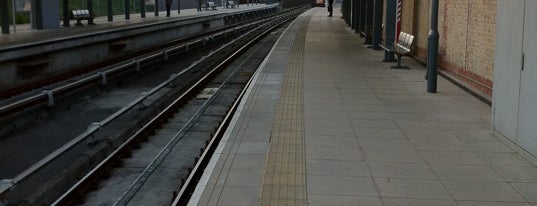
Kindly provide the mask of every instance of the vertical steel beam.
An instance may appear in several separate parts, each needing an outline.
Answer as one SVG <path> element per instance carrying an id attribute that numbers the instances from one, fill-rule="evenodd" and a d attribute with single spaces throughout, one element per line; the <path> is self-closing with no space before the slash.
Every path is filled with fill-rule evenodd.
<path id="1" fill-rule="evenodd" d="M 366 0 L 361 0 L 359 6 L 360 7 L 358 12 L 359 14 L 359 19 L 358 24 L 359 24 L 358 28 L 361 35 L 362 36 L 363 36 L 362 33 L 365 33 L 366 14 Z"/>
<path id="2" fill-rule="evenodd" d="M 93 9 L 93 1 L 91 0 L 87 0 L 86 2 L 87 4 L 87 8 L 90 13 L 90 15 L 94 15 L 95 13 Z M 94 25 L 96 24 L 92 21 L 94 20 L 90 18 L 88 21 L 88 24 L 90 25 Z"/>
<path id="3" fill-rule="evenodd" d="M 112 0 L 107 0 L 107 12 L 108 22 L 112 22 L 113 20 L 113 9 Z"/>
<path id="4" fill-rule="evenodd" d="M 360 10 L 360 1 L 363 1 L 361 0 L 354 0 L 354 1 L 352 5 L 352 25 L 353 25 L 352 29 L 354 29 L 354 33 L 356 33 L 361 32 L 358 29 L 358 22 L 360 18 L 360 14 L 359 16 Z"/>
<path id="5" fill-rule="evenodd" d="M 155 0 L 154 3 L 154 14 L 155 16 L 159 16 L 159 0 Z"/>
<path id="6" fill-rule="evenodd" d="M 6 0 L 0 0 L 0 18 L 2 22 L 1 28 L 2 32 L 2 34 L 8 34 L 10 33 L 9 22 L 9 14 L 8 1 Z"/>
<path id="7" fill-rule="evenodd" d="M 351 12 L 350 25 L 351 29 L 355 29 L 357 25 L 354 16 L 355 18 L 356 12 L 356 8 L 355 6 L 357 1 L 360 1 L 358 0 L 352 0 L 351 3 Z"/>
<path id="8" fill-rule="evenodd" d="M 382 32 L 382 24 L 383 8 L 383 4 L 384 0 L 375 0 L 374 5 L 374 9 L 373 32 L 373 49 L 376 50 L 380 50 L 381 48 L 379 45 L 381 44 Z"/>
<path id="9" fill-rule="evenodd" d="M 365 33 L 366 35 L 364 44 L 372 44 L 373 24 L 373 22 L 374 0 L 365 0 L 366 2 L 365 22 Z"/>
<path id="10" fill-rule="evenodd" d="M 388 45 L 393 45 L 395 41 L 396 23 L 396 18 L 397 0 L 387 0 L 386 11 L 386 15 L 385 36 L 385 44 Z M 385 56 L 383 61 L 386 62 L 393 62 L 395 61 L 394 54 L 391 52 L 385 51 Z"/>
<path id="11" fill-rule="evenodd" d="M 146 9 L 145 0 L 139 0 L 140 4 L 141 16 L 141 18 L 145 18 L 146 16 Z"/>
<path id="12" fill-rule="evenodd" d="M 427 67 L 427 93 L 437 93 L 437 70 L 438 48 L 439 41 L 438 24 L 438 14 L 439 0 L 432 0 L 431 17 L 431 27 L 428 38 L 428 44 Z"/>
<path id="13" fill-rule="evenodd" d="M 126 20 L 129 20 L 130 18 L 130 0 L 124 0 L 124 15 Z"/>
<path id="14" fill-rule="evenodd" d="M 63 20 L 63 26 L 66 27 L 70 27 L 70 18 L 69 1 L 67 0 L 62 0 L 62 4 Z"/>
<path id="15" fill-rule="evenodd" d="M 181 6 L 181 0 L 177 0 L 178 4 L 178 14 L 180 14 Z"/>

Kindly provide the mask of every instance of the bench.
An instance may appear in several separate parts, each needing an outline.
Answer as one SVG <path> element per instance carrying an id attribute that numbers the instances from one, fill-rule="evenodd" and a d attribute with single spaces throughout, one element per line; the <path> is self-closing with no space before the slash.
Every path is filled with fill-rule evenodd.
<path id="1" fill-rule="evenodd" d="M 207 10 L 209 10 L 209 8 L 214 11 L 214 10 L 218 10 L 215 8 L 217 7 L 215 3 L 213 1 L 209 1 L 207 2 L 206 3 L 204 9 Z"/>
<path id="2" fill-rule="evenodd" d="M 227 1 L 226 8 L 230 7 L 233 8 L 236 6 L 234 1 Z M 238 8 L 238 5 L 237 6 Z"/>
<path id="3" fill-rule="evenodd" d="M 80 22 L 83 20 L 88 20 L 88 25 L 95 25 L 95 23 L 93 21 L 94 17 L 90 12 L 89 10 L 72 10 L 71 13 L 71 17 L 69 18 L 77 20 L 76 26 L 82 26 L 84 25 Z"/>
<path id="4" fill-rule="evenodd" d="M 401 57 L 404 56 L 408 56 L 411 54 L 413 41 L 414 40 L 414 36 L 403 32 L 400 32 L 398 40 L 396 44 L 394 45 L 378 45 L 387 51 L 393 53 L 397 55 L 397 65 L 390 68 L 395 69 L 409 69 L 409 67 L 407 66 L 401 66 Z"/>

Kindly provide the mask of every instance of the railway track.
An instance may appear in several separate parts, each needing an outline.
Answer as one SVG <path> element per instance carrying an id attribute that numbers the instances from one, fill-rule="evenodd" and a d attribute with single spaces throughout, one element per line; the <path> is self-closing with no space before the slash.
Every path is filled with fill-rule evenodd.
<path id="1" fill-rule="evenodd" d="M 64 145 L 62 152 L 58 150 L 25 172 L 26 176 L 21 178 L 7 189 L 0 188 L 1 200 L 7 204 L 44 203 L 36 200 L 12 201 L 21 195 L 10 196 L 10 192 L 16 191 L 18 187 L 12 187 L 34 178 L 42 170 L 64 156 L 72 155 L 68 151 L 76 147 L 87 147 L 92 144 L 103 144 L 101 150 L 85 160 L 93 163 L 89 173 L 82 172 L 78 174 L 60 174 L 77 179 L 81 179 L 55 201 L 53 205 L 69 205 L 73 203 L 90 205 L 98 202 L 117 205 L 128 205 L 131 201 L 138 202 L 151 199 L 139 195 L 139 191 L 147 191 L 143 194 L 166 194 L 158 198 L 161 203 L 184 204 L 204 164 L 212 149 L 217 144 L 219 135 L 223 130 L 251 75 L 264 56 L 261 48 L 271 48 L 267 45 L 251 46 L 272 29 L 304 12 L 305 8 L 284 12 L 270 19 L 243 25 L 240 31 L 248 31 L 232 41 L 203 57 L 187 68 L 176 74 L 170 76 L 168 80 L 160 84 L 148 93 L 152 94 L 161 93 L 157 98 L 146 96 L 137 99 L 118 111 L 127 116 L 133 108 L 144 108 L 147 104 L 154 105 L 153 112 L 146 112 L 158 114 L 141 125 L 127 129 L 131 135 L 121 141 L 108 138 L 98 138 L 96 134 L 105 130 L 102 123 L 116 124 L 112 121 L 118 119 L 117 112 L 91 127 L 84 133 L 83 137 Z M 204 77 L 195 81 L 191 87 L 178 84 L 192 78 L 193 73 Z M 49 187 L 48 189 L 58 191 L 66 190 L 65 182 L 63 186 Z M 160 182 L 174 182 L 164 187 L 153 187 Z M 214 61 L 224 54 L 231 54 L 222 61 Z M 119 195 L 105 197 L 115 192 L 121 191 Z M 115 182 L 128 182 L 128 185 L 113 184 Z M 168 55 L 164 52 L 153 56 Z M 107 136 L 106 131 L 99 136 Z M 206 68 L 201 70 L 194 70 L 194 68 Z M 117 187 L 106 187 L 104 185 L 111 185 Z M 75 201 L 85 199 L 90 201 Z M 178 94 L 178 98 L 172 97 Z"/>

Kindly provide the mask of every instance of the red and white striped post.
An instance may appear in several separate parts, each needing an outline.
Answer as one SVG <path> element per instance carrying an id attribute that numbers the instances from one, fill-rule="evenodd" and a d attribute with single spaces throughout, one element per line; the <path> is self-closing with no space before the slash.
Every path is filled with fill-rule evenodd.
<path id="1" fill-rule="evenodd" d="M 399 35 L 401 31 L 401 26 L 402 8 L 402 0 L 397 0 L 396 20 L 396 28 L 395 41 L 397 42 L 399 39 Z"/>

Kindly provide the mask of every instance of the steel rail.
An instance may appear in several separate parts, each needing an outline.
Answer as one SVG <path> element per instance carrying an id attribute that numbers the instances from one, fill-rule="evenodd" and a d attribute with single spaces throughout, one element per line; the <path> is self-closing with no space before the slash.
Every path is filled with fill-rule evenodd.
<path id="1" fill-rule="evenodd" d="M 103 127 L 119 117 L 154 94 L 197 66 L 206 59 L 224 49 L 224 47 L 220 47 L 216 51 L 212 52 L 207 56 L 202 57 L 199 61 L 195 62 L 185 69 L 178 73 L 171 75 L 169 79 L 155 87 L 148 92 L 144 93 L 143 95 L 106 118 L 99 122 L 91 123 L 87 130 L 33 165 L 12 179 L 3 179 L 0 183 L 0 198 L 20 182 L 24 180 L 63 154 L 76 145 L 85 140 L 93 135 Z M 49 90 L 48 93 L 44 92 L 2 107 L 0 107 L 0 114 L 4 113 L 10 110 L 16 109 L 26 105 L 32 104 L 46 98 L 53 98 L 54 94 L 71 90 L 102 78 L 108 74 L 122 71 L 146 61 L 149 61 L 164 55 L 175 51 L 179 48 L 187 48 L 191 46 L 203 43 L 203 37 L 193 40 L 169 49 L 164 49 L 160 51 L 149 54 L 137 59 L 131 60 L 109 70 L 89 76 L 74 82 Z M 256 25 L 253 22 L 239 26 L 243 29 L 249 27 Z M 234 33 L 240 29 L 232 28 L 224 31 L 224 33 Z M 265 22 L 277 17 L 273 16 L 271 18 L 258 20 L 260 22 Z M 49 99 L 49 105 L 54 102 Z M 230 41 L 234 43 L 237 39 Z"/>
<path id="2" fill-rule="evenodd" d="M 203 170 L 210 160 L 211 156 L 214 151 L 231 120 L 234 112 L 235 112 L 248 87 L 251 85 L 252 79 L 250 79 L 246 85 L 241 92 L 241 93 L 222 122 L 223 122 L 216 131 L 208 144 L 193 168 L 188 177 L 185 181 L 179 192 L 172 202 L 171 206 L 185 205 L 187 204 L 191 194 L 194 190 L 197 184 L 196 180 L 200 178 L 203 173 Z M 250 44 L 282 24 L 283 24 L 293 18 L 290 18 L 273 26 L 269 29 L 268 29 L 262 34 L 257 37 L 248 44 Z M 308 7 L 302 7 L 294 11 L 295 12 L 289 16 L 299 14 Z"/>
<path id="3" fill-rule="evenodd" d="M 71 201 L 71 197 L 87 187 L 88 182 L 92 181 L 100 174 L 105 171 L 118 155 L 122 154 L 127 151 L 132 147 L 133 142 L 137 141 L 138 137 L 144 134 L 147 130 L 151 129 L 154 124 L 158 124 L 160 118 L 165 117 L 168 112 L 189 95 L 193 91 L 198 87 L 219 69 L 225 65 L 240 53 L 237 51 L 216 66 L 201 79 L 197 81 L 197 82 L 178 98 L 163 110 L 155 117 L 146 124 L 128 139 L 120 146 L 86 175 L 51 205 L 64 205 Z M 154 93 L 165 86 L 178 77 L 194 68 L 204 60 L 208 59 L 226 47 L 232 45 L 242 39 L 238 37 L 225 45 L 219 48 L 210 54 L 201 58 L 198 62 L 196 62 L 175 76 L 164 82 L 150 91 L 149 93 Z M 101 126 L 99 122 L 92 130 L 97 130 Z M 102 121 L 111 121 L 115 115 L 111 115 L 111 117 Z M 140 102 L 136 101 L 126 107 L 136 105 Z M 243 37 L 251 32 L 249 32 L 240 36 Z M 267 22 L 269 20 L 262 20 L 263 22 Z M 275 20 L 280 18 L 274 17 Z M 247 24 L 250 26 L 255 24 Z M 256 39 L 260 37 L 257 35 Z M 141 97 L 137 100 L 143 99 Z M 244 50 L 244 47 L 240 48 Z"/>

